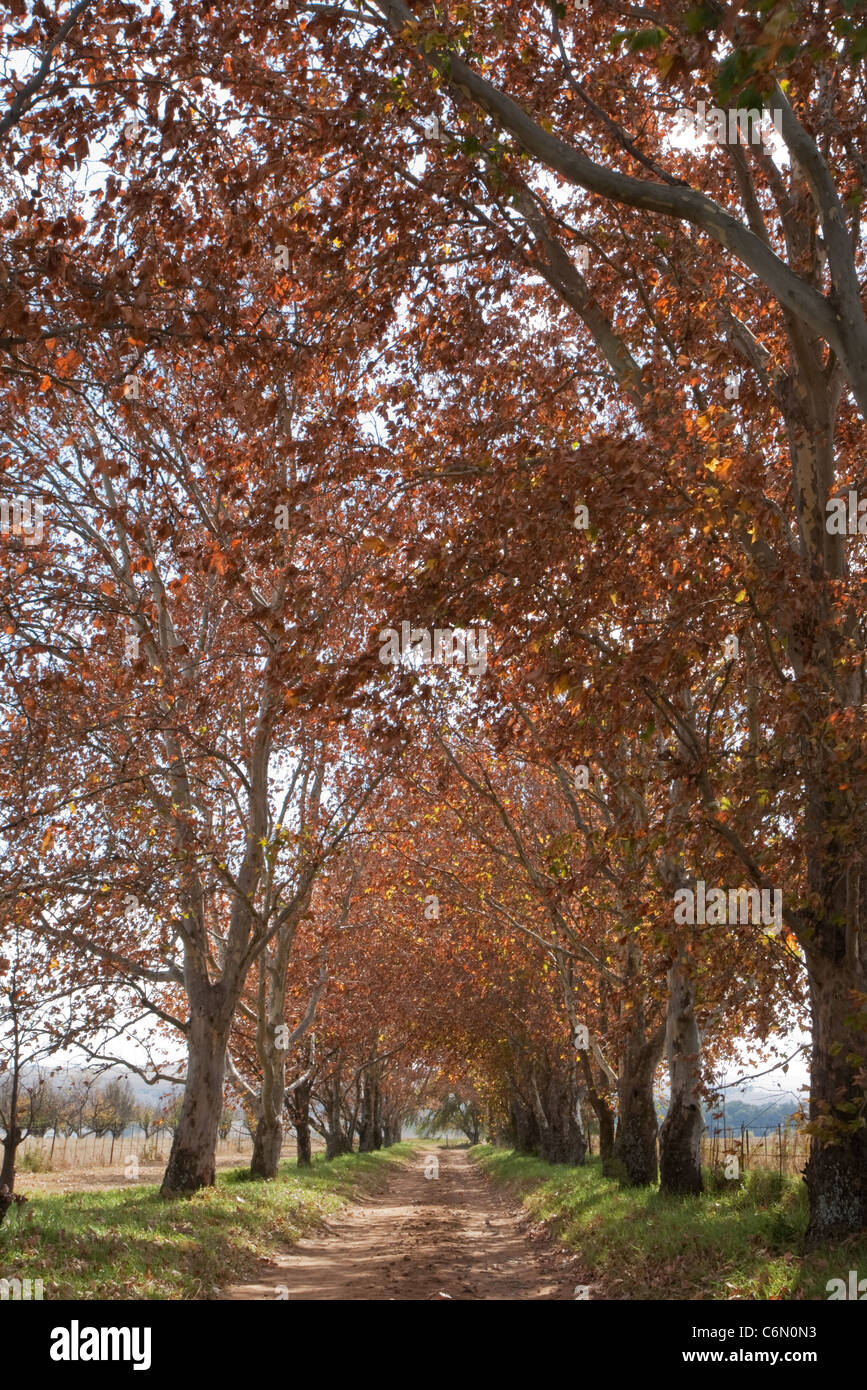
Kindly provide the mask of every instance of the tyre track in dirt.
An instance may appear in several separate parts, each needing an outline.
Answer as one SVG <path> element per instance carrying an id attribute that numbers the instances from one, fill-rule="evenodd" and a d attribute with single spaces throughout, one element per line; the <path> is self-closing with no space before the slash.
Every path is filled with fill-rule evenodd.
<path id="1" fill-rule="evenodd" d="M 573 1300 L 577 1258 L 553 1244 L 544 1234 L 530 1229 L 526 1216 L 496 1190 L 463 1150 L 436 1150 L 440 1176 L 427 1179 L 424 1166 L 433 1151 L 419 1150 L 413 1162 L 395 1171 L 386 1188 L 343 1210 L 312 1235 L 302 1239 L 288 1252 L 264 1263 L 257 1282 L 226 1287 L 221 1298 L 226 1301 L 279 1299 L 300 1300 L 383 1301 L 468 1300 Z"/>

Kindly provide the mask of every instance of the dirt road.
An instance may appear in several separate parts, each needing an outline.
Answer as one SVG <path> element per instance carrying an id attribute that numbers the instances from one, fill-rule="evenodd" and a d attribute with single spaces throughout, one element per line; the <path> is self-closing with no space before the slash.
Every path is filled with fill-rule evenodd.
<path id="1" fill-rule="evenodd" d="M 388 1188 L 339 1213 L 323 1229 L 263 1266 L 258 1283 L 226 1288 L 224 1300 L 358 1300 L 414 1301 L 447 1298 L 457 1300 L 570 1300 L 575 1298 L 576 1259 L 529 1229 L 525 1217 L 491 1185 L 463 1151 L 438 1149 L 439 1176 L 425 1177 L 433 1152 L 420 1151 L 412 1163 L 390 1176 Z"/>

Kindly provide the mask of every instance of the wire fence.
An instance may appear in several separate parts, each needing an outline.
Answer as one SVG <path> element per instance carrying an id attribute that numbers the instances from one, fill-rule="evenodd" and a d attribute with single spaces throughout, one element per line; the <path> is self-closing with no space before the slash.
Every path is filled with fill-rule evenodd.
<path id="1" fill-rule="evenodd" d="M 737 1159 L 738 1171 L 745 1172 L 752 1168 L 775 1169 L 781 1173 L 793 1174 L 802 1172 L 810 1153 L 810 1137 L 792 1126 L 779 1124 L 774 1126 L 755 1127 L 714 1125 L 709 1126 L 701 1141 L 701 1157 L 703 1165 L 710 1168 L 725 1168 L 728 1161 L 733 1157 Z M 592 1125 L 587 1135 L 589 1156 L 599 1155 L 598 1130 Z"/>
<path id="2" fill-rule="evenodd" d="M 744 1126 L 714 1126 L 702 1139 L 702 1160 L 710 1167 L 724 1167 L 732 1157 L 736 1158 L 740 1171 L 747 1171 L 751 1168 L 775 1169 L 781 1173 L 793 1174 L 802 1172 L 810 1153 L 810 1137 L 792 1126 L 779 1124 L 754 1130 Z"/>
<path id="3" fill-rule="evenodd" d="M 124 1169 L 133 1158 L 142 1166 L 164 1164 L 168 1158 L 172 1143 L 172 1133 L 161 1129 L 145 1138 L 143 1134 L 125 1134 L 114 1139 L 111 1135 L 57 1136 L 50 1134 L 44 1137 L 28 1136 L 18 1150 L 18 1168 L 24 1171 L 78 1171 L 95 1168 Z M 234 1133 L 218 1141 L 216 1159 L 250 1156 L 253 1146 L 252 1139 L 247 1133 Z M 296 1152 L 294 1136 L 286 1135 L 281 1151 L 284 1156 L 293 1156 Z"/>
<path id="4" fill-rule="evenodd" d="M 109 1135 L 27 1137 L 18 1151 L 18 1168 L 27 1171 L 72 1171 L 99 1168 L 123 1170 L 134 1157 L 141 1166 L 164 1164 L 168 1158 L 173 1136 L 168 1130 L 159 1130 L 146 1138 L 143 1134 L 126 1134 L 115 1139 Z M 772 1169 L 789 1174 L 801 1172 L 809 1156 L 811 1139 L 794 1127 L 785 1125 L 767 1126 L 760 1130 L 739 1126 L 714 1125 L 707 1130 L 701 1141 L 702 1163 L 711 1168 L 723 1167 L 735 1156 L 741 1172 L 754 1168 Z M 216 1156 L 218 1160 L 249 1157 L 254 1146 L 248 1133 L 236 1132 L 218 1141 Z M 284 1138 L 281 1153 L 285 1158 L 296 1155 L 295 1135 L 288 1131 Z M 592 1127 L 587 1135 L 589 1155 L 599 1154 L 598 1134 Z"/>

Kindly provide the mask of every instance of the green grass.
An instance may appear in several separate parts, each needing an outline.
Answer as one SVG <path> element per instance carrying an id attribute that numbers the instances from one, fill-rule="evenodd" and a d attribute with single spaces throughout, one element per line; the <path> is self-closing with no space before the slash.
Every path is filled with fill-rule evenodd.
<path id="1" fill-rule="evenodd" d="M 11 1211 L 0 1230 L 0 1278 L 43 1279 L 45 1299 L 193 1299 L 213 1297 L 220 1286 L 253 1278 L 261 1261 L 289 1245 L 358 1194 L 378 1187 L 395 1165 L 408 1161 L 414 1145 L 402 1144 L 376 1153 L 344 1156 L 329 1163 L 316 1157 L 311 1170 L 299 1172 L 291 1160 L 281 1165 L 278 1181 L 248 1181 L 248 1169 L 232 1170 L 219 1175 L 216 1186 L 187 1199 L 162 1200 L 156 1186 L 138 1186 L 91 1192 L 34 1196 L 18 1215 Z"/>
<path id="2" fill-rule="evenodd" d="M 800 1252 L 807 1221 L 806 1193 L 802 1179 L 757 1169 L 747 1173 L 741 1184 L 716 1183 L 706 1174 L 708 1190 L 702 1197 L 669 1198 L 652 1189 L 624 1189 L 603 1176 L 598 1158 L 581 1168 L 560 1166 L 481 1145 L 471 1155 L 496 1182 L 512 1188 L 535 1219 L 546 1223 L 554 1236 L 581 1258 L 574 1281 L 596 1286 L 591 1296 L 614 1299 L 674 1300 L 679 1299 L 827 1299 L 826 1281 L 839 1276 L 845 1280 L 851 1268 L 867 1278 L 867 1238 L 855 1238 L 804 1255 Z"/>

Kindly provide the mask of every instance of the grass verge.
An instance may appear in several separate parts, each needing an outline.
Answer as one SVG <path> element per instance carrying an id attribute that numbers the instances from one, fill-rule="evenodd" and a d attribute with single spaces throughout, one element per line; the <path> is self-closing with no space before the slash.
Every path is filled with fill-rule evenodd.
<path id="1" fill-rule="evenodd" d="M 413 1144 L 401 1144 L 377 1153 L 348 1155 L 328 1163 L 316 1156 L 311 1170 L 299 1171 L 290 1159 L 281 1165 L 277 1181 L 250 1181 L 247 1168 L 218 1174 L 217 1185 L 188 1199 L 162 1200 L 156 1186 L 133 1186 L 93 1192 L 36 1195 L 24 1206 L 21 1218 L 11 1211 L 0 1231 L 0 1278 L 43 1279 L 44 1299 L 205 1299 L 214 1297 L 220 1287 L 254 1276 L 262 1260 L 291 1244 L 348 1201 L 379 1186 L 390 1171 L 413 1155 Z"/>
<path id="2" fill-rule="evenodd" d="M 867 1278 L 867 1238 L 854 1238 L 803 1255 L 802 1242 L 807 1223 L 806 1193 L 802 1179 L 757 1169 L 746 1174 L 740 1183 L 716 1183 L 707 1175 L 707 1191 L 700 1197 L 670 1198 L 653 1189 L 625 1189 L 603 1176 L 598 1158 L 579 1168 L 553 1165 L 508 1151 L 478 1145 L 470 1154 L 494 1181 L 510 1188 L 536 1220 L 544 1222 L 559 1241 L 581 1257 L 581 1282 L 595 1287 L 590 1297 L 633 1300 L 828 1299 L 826 1284 L 832 1277 L 847 1280 L 850 1269 Z"/>

